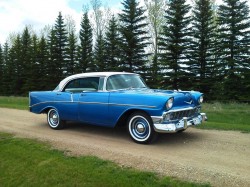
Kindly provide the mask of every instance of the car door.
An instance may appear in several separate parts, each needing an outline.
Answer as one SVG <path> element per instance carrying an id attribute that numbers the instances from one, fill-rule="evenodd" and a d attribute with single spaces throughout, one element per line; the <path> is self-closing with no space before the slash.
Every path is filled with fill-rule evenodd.
<path id="1" fill-rule="evenodd" d="M 67 120 L 74 121 L 78 120 L 78 106 L 79 94 L 70 92 L 62 91 L 57 91 L 54 98 L 55 107 L 58 109 L 59 113 L 60 116 L 62 120 Z"/>
<path id="2" fill-rule="evenodd" d="M 86 78 L 82 78 L 81 81 L 81 87 L 83 91 L 79 96 L 79 120 L 86 123 L 104 126 L 110 126 L 109 117 L 109 108 L 108 106 L 109 92 L 104 92 L 103 89 L 103 84 L 104 78 L 100 77 L 88 77 Z"/>

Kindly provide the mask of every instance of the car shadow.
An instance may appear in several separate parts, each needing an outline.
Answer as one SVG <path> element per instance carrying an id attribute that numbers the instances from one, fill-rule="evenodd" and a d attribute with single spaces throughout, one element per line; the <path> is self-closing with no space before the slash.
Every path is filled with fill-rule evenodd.
<path id="1" fill-rule="evenodd" d="M 122 140 L 131 142 L 133 143 L 128 133 L 126 126 L 117 126 L 113 128 L 98 126 L 87 124 L 76 122 L 67 122 L 65 129 L 66 129 L 72 132 L 84 133 L 97 135 L 99 136 Z M 195 141 L 200 141 L 203 137 L 204 139 L 204 135 L 199 132 L 195 132 L 190 129 L 188 129 L 184 132 L 180 133 L 167 133 L 159 134 L 156 140 L 150 145 L 181 145 Z"/>
<path id="2" fill-rule="evenodd" d="M 102 126 L 97 126 L 83 123 L 75 122 L 67 122 L 65 128 L 66 129 L 75 132 L 80 132 L 102 136 L 114 138 L 119 138 L 123 139 L 130 140 L 127 130 L 125 126 L 117 126 L 113 128 L 106 127 Z"/>

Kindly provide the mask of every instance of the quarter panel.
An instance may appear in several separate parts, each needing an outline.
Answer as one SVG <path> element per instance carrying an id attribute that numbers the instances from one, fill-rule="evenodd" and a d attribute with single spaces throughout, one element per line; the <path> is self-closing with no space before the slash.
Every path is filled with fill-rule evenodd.
<path id="1" fill-rule="evenodd" d="M 110 95 L 109 102 L 110 120 L 111 124 L 116 124 L 121 116 L 127 111 L 130 110 L 140 110 L 145 112 L 151 116 L 158 116 L 162 115 L 165 110 L 164 106 L 168 98 L 169 97 L 157 96 L 153 96 L 149 94 L 144 94 L 140 93 L 130 92 L 116 91 L 118 92 L 111 92 Z"/>
<path id="2" fill-rule="evenodd" d="M 50 105 L 53 105 L 54 101 L 54 96 L 55 98 L 56 93 L 51 91 L 42 91 L 38 92 L 30 92 L 29 97 L 29 103 L 30 111 L 37 114 L 41 113 L 44 109 L 45 108 Z"/>

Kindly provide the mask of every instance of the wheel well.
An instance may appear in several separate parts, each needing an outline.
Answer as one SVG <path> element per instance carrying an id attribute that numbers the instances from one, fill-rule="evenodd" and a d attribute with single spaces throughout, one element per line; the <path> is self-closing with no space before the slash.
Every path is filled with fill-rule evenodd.
<path id="1" fill-rule="evenodd" d="M 137 109 L 132 109 L 127 111 L 119 118 L 119 119 L 116 125 L 117 126 L 125 126 L 128 118 L 132 113 L 137 112 L 141 112 L 146 114 L 149 115 L 148 113 L 143 110 Z"/>
<path id="2" fill-rule="evenodd" d="M 50 109 L 52 109 L 52 107 L 47 107 L 49 108 L 45 108 L 45 109 L 40 112 L 46 114 L 47 114 Z"/>

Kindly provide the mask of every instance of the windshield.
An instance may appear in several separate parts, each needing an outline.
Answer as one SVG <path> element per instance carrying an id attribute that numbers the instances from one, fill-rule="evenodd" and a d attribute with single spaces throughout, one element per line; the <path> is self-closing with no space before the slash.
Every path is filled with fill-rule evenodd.
<path id="1" fill-rule="evenodd" d="M 109 90 L 113 90 L 130 89 L 147 88 L 147 87 L 143 80 L 139 75 L 131 74 L 122 74 L 117 75 L 114 75 L 109 77 L 107 81 L 107 84 L 106 89 Z"/>

